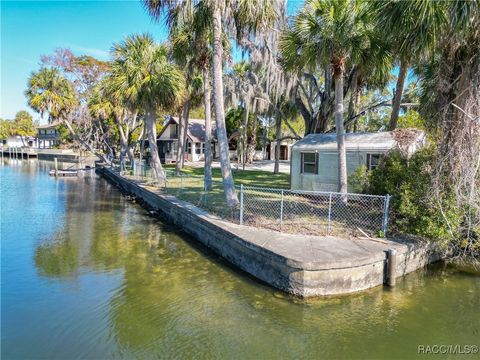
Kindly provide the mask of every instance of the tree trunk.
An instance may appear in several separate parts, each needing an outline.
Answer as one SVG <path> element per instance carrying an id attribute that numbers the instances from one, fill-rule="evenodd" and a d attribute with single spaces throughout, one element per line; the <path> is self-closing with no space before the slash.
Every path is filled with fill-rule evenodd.
<path id="1" fill-rule="evenodd" d="M 186 128 L 184 120 L 184 115 L 186 104 L 185 102 L 182 112 L 178 114 L 178 142 L 177 140 L 178 147 L 176 156 L 175 171 L 175 175 L 177 175 L 178 176 L 183 165 L 183 161 L 185 154 L 185 147 L 184 138 L 185 140 L 184 134 L 186 130 Z"/>
<path id="2" fill-rule="evenodd" d="M 340 66 L 335 69 L 334 75 L 335 77 L 335 111 L 336 131 L 337 139 L 338 161 L 338 192 L 347 194 L 347 168 L 346 159 L 345 136 L 343 118 L 344 105 L 343 102 L 343 68 Z"/>
<path id="3" fill-rule="evenodd" d="M 204 159 L 205 163 L 204 170 L 204 187 L 206 191 L 212 191 L 212 171 L 211 167 L 212 161 L 212 148 L 211 150 L 212 142 L 211 117 L 211 93 L 209 75 L 209 69 L 205 66 L 202 71 L 203 75 L 204 104 L 205 116 L 205 148 Z"/>
<path id="4" fill-rule="evenodd" d="M 151 159 L 151 165 L 153 172 L 154 179 L 158 181 L 166 181 L 165 173 L 161 164 L 156 141 L 157 140 L 155 114 L 155 110 L 152 108 L 147 108 L 145 115 L 145 126 L 147 133 L 149 144 Z"/>
<path id="5" fill-rule="evenodd" d="M 235 189 L 234 182 L 231 170 L 229 155 L 228 142 L 224 114 L 223 83 L 223 77 L 222 61 L 223 54 L 221 14 L 219 6 L 216 4 L 213 13 L 213 94 L 215 110 L 215 117 L 217 125 L 217 135 L 219 146 L 219 153 L 224 191 L 226 201 L 227 205 L 232 207 L 237 205 L 238 201 Z"/>
<path id="6" fill-rule="evenodd" d="M 354 106 L 355 116 L 358 112 L 360 107 L 360 89 L 361 88 L 357 87 L 354 100 Z M 356 117 L 353 123 L 353 131 L 354 133 L 358 131 L 358 123 L 359 117 Z"/>
<path id="7" fill-rule="evenodd" d="M 277 116 L 276 121 L 276 135 L 275 154 L 274 174 L 278 174 L 279 172 L 280 149 L 281 127 L 281 117 Z"/>
<path id="8" fill-rule="evenodd" d="M 127 152 L 127 147 L 128 145 L 124 130 L 119 116 L 115 114 L 114 117 L 119 131 L 120 141 L 121 150 L 120 151 L 120 161 L 121 167 L 123 170 L 125 156 Z"/>
<path id="9" fill-rule="evenodd" d="M 104 155 L 97 152 L 85 141 L 83 140 L 77 135 L 69 121 L 67 119 L 63 119 L 63 121 L 67 127 L 72 136 L 87 148 L 87 150 L 88 150 L 94 154 L 100 159 L 107 164 L 111 162 L 106 159 Z"/>
<path id="10" fill-rule="evenodd" d="M 142 162 L 145 146 L 145 138 L 147 130 L 146 129 L 145 123 L 144 121 L 142 132 L 141 143 L 140 150 L 140 154 L 139 159 L 140 157 L 140 162 Z"/>
<path id="11" fill-rule="evenodd" d="M 129 150 L 132 154 L 133 156 L 134 152 L 134 148 L 135 149 L 137 145 L 139 140 L 137 140 L 137 141 L 132 144 L 131 144 L 128 146 Z M 143 141 L 144 134 L 145 128 L 145 126 L 143 126 L 140 132 L 138 139 L 142 139 L 142 143 Z M 140 161 L 142 155 L 140 153 Z M 143 150 L 143 146 L 141 150 L 142 152 Z M 133 160 L 134 162 L 134 157 Z"/>
<path id="12" fill-rule="evenodd" d="M 348 119 L 350 119 L 354 117 L 357 112 L 356 104 L 356 100 L 358 97 L 359 88 L 358 85 L 358 72 L 359 71 L 355 70 L 352 81 L 352 87 L 349 101 L 348 112 Z M 347 132 L 351 132 L 353 125 L 354 124 L 350 123 L 347 126 L 346 130 Z"/>
<path id="13" fill-rule="evenodd" d="M 250 164 L 253 162 L 257 143 L 257 128 L 258 124 L 257 117 L 257 100 L 254 100 L 253 107 L 253 111 L 252 111 L 254 115 L 252 131 L 251 139 L 248 143 L 247 150 L 247 163 Z"/>
<path id="14" fill-rule="evenodd" d="M 181 166 L 180 164 L 181 169 L 183 169 L 185 160 L 185 153 L 186 149 L 185 148 L 187 144 L 188 125 L 189 121 L 190 105 L 190 100 L 187 100 L 187 101 L 184 107 L 182 116 L 183 118 L 184 129 L 183 134 L 183 141 L 182 141 L 184 145 L 183 151 L 183 155 L 181 158 Z M 191 151 L 193 151 L 193 145 L 192 144 Z M 192 161 L 193 159 L 193 152 L 192 153 Z"/>
<path id="15" fill-rule="evenodd" d="M 388 129 L 391 131 L 396 129 L 397 125 L 400 108 L 402 98 L 404 89 L 405 82 L 409 65 L 407 61 L 401 59 L 400 64 L 400 68 L 398 77 L 396 85 L 394 97 L 392 101 L 392 111 L 390 120 Z"/>
<path id="16" fill-rule="evenodd" d="M 245 97 L 244 102 L 243 122 L 242 125 L 241 139 L 240 144 L 241 142 L 241 149 L 240 153 L 241 155 L 242 169 L 245 170 L 246 150 L 247 131 L 248 129 L 249 111 L 250 105 L 248 97 Z"/>

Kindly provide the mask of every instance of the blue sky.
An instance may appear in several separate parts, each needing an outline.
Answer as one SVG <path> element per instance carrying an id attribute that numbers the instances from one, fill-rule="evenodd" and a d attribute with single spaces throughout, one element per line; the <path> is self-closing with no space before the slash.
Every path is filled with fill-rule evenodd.
<path id="1" fill-rule="evenodd" d="M 27 79 L 31 72 L 38 69 L 40 56 L 44 54 L 51 54 L 56 47 L 69 47 L 76 55 L 87 54 L 103 60 L 108 60 L 108 52 L 113 42 L 119 41 L 127 35 L 133 33 L 150 32 L 157 41 L 164 41 L 168 35 L 162 24 L 153 23 L 142 7 L 140 1 L 7 1 L 1 0 L 0 10 L 1 14 L 1 42 L 0 117 L 12 119 L 18 110 L 27 110 L 34 114 L 34 118 L 39 118 L 27 105 L 24 95 Z M 289 15 L 301 6 L 302 0 L 294 0 L 289 3 Z"/>
<path id="2" fill-rule="evenodd" d="M 0 118 L 13 118 L 18 110 L 26 109 L 33 113 L 28 107 L 23 93 L 26 86 L 27 79 L 31 72 L 39 68 L 39 62 L 41 54 L 51 54 L 56 47 L 67 47 L 77 54 L 88 54 L 103 60 L 108 60 L 108 52 L 113 42 L 119 41 L 128 34 L 139 32 L 149 32 L 159 41 L 166 40 L 167 33 L 162 25 L 153 23 L 143 9 L 139 1 L 97 1 L 69 2 L 59 1 L 54 2 L 46 1 L 1 1 L 1 105 Z"/>

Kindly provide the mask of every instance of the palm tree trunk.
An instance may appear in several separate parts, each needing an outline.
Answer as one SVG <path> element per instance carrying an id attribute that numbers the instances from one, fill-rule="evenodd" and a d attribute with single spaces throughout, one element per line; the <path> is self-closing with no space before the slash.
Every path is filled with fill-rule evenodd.
<path id="1" fill-rule="evenodd" d="M 180 112 L 178 115 L 178 142 L 177 140 L 178 147 L 176 156 L 175 173 L 177 176 L 180 174 L 180 170 L 182 166 L 182 157 L 183 159 L 185 155 L 185 151 L 184 134 L 183 136 L 185 129 L 182 112 L 181 114 Z"/>
<path id="2" fill-rule="evenodd" d="M 184 107 L 182 116 L 183 118 L 184 129 L 183 134 L 183 154 L 185 154 L 185 147 L 187 143 L 188 126 L 190 109 L 190 102 L 191 101 L 187 100 Z M 184 166 L 185 156 L 181 156 L 181 162 L 180 167 L 182 170 Z M 191 150 L 192 151 L 193 150 L 193 146 L 192 145 Z M 192 155 L 192 161 L 193 159 L 193 152 Z"/>
<path id="3" fill-rule="evenodd" d="M 275 155 L 274 174 L 278 174 L 279 172 L 280 149 L 281 127 L 281 117 L 277 115 L 276 122 L 276 136 Z"/>
<path id="4" fill-rule="evenodd" d="M 223 86 L 223 77 L 222 60 L 223 55 L 221 14 L 219 6 L 216 4 L 213 12 L 213 77 L 213 94 L 215 110 L 215 117 L 217 125 L 217 135 L 219 146 L 219 153 L 221 168 L 224 191 L 226 202 L 228 206 L 232 207 L 237 205 L 238 201 L 235 189 L 231 168 L 229 156 L 228 141 L 225 122 L 224 111 Z"/>
<path id="5" fill-rule="evenodd" d="M 256 146 L 257 144 L 257 129 L 258 125 L 257 116 L 257 100 L 254 100 L 253 107 L 253 111 L 252 111 L 254 115 L 253 123 L 251 140 L 248 142 L 247 151 L 247 163 L 250 164 L 252 163 L 254 158 Z"/>
<path id="6" fill-rule="evenodd" d="M 146 110 L 145 117 L 145 126 L 146 128 L 151 156 L 151 165 L 153 172 L 154 178 L 158 181 L 160 180 L 165 181 L 166 179 L 159 157 L 157 143 L 156 144 L 157 136 L 156 132 L 155 111 L 152 107 Z"/>
<path id="7" fill-rule="evenodd" d="M 399 75 L 397 80 L 394 97 L 392 101 L 392 111 L 390 120 L 389 125 L 389 130 L 391 131 L 396 129 L 397 125 L 401 102 L 403 94 L 406 77 L 409 65 L 407 61 L 401 59 L 400 64 Z"/>
<path id="8" fill-rule="evenodd" d="M 212 171 L 211 167 L 212 161 L 212 148 L 211 150 L 212 142 L 211 115 L 211 93 L 209 75 L 209 69 L 205 66 L 202 71 L 203 75 L 204 104 L 205 116 L 205 148 L 204 159 L 205 163 L 204 170 L 204 187 L 206 191 L 212 191 Z"/>
<path id="9" fill-rule="evenodd" d="M 347 194 L 347 168 L 346 159 L 345 136 L 343 117 L 344 106 L 343 101 L 343 77 L 344 79 L 343 68 L 339 67 L 335 69 L 334 75 L 335 79 L 335 111 L 336 131 L 337 139 L 338 161 L 338 192 Z"/>
<path id="10" fill-rule="evenodd" d="M 241 144 L 241 155 L 242 167 L 245 171 L 246 145 L 247 132 L 249 116 L 249 111 L 250 105 L 248 97 L 245 97 L 244 102 L 244 106 L 243 121 L 242 125 Z"/>

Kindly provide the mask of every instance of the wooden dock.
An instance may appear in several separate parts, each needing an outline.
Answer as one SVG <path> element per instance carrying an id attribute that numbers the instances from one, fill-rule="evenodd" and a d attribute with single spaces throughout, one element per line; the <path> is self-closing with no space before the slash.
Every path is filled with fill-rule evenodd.
<path id="1" fill-rule="evenodd" d="M 28 159 L 32 157 L 38 157 L 38 154 L 37 149 L 26 147 L 10 147 L 8 148 L 0 149 L 1 158 L 6 157 L 13 159 Z"/>

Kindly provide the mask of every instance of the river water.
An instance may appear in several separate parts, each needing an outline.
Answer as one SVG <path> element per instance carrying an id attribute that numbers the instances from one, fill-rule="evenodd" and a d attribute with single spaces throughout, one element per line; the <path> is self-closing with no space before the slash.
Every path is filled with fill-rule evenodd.
<path id="1" fill-rule="evenodd" d="M 439 265 L 405 276 L 394 290 L 380 287 L 350 296 L 305 301 L 288 296 L 259 282 L 228 264 L 173 227 L 149 216 L 145 210 L 121 196 L 117 190 L 95 175 L 82 178 L 56 179 L 47 175 L 52 164 L 31 160 L 0 165 L 1 184 L 1 359 L 120 359 L 179 358 L 196 359 L 399 358 L 430 358 L 418 352 L 418 345 L 480 345 L 480 277 L 475 272 Z M 479 354 L 471 355 L 462 358 L 480 358 Z"/>

